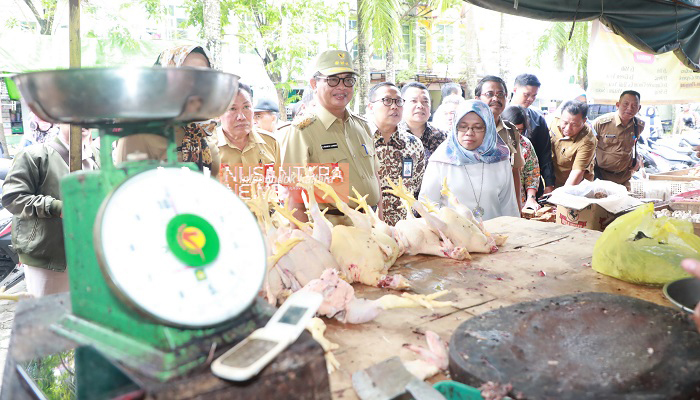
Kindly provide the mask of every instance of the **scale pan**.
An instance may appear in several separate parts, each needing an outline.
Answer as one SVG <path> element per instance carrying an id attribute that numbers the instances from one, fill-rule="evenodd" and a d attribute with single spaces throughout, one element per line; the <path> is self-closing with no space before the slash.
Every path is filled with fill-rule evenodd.
<path id="1" fill-rule="evenodd" d="M 95 68 L 46 71 L 15 75 L 13 78 L 27 104 L 40 119 L 56 123 L 68 123 L 86 126 L 95 126 L 103 124 L 118 124 L 141 123 L 157 120 L 164 121 L 201 121 L 218 117 L 225 112 L 237 92 L 239 76 L 208 69 L 187 67 L 175 68 L 156 67 L 152 68 L 129 68 Z"/>

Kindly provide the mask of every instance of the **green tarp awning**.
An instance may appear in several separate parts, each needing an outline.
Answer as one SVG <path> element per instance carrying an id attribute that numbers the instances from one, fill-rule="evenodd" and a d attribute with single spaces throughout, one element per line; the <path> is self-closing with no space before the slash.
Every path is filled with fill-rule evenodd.
<path id="1" fill-rule="evenodd" d="M 510 14 L 541 20 L 557 21 L 590 20 L 599 18 L 602 23 L 636 47 L 647 53 L 657 54 L 673 51 L 684 64 L 696 72 L 700 72 L 700 0 L 527 0 L 463 0 L 479 7 Z"/>

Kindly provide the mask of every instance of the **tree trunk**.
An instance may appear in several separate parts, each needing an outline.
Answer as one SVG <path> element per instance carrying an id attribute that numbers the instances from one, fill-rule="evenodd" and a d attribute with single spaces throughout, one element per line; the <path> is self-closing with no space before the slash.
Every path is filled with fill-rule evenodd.
<path id="1" fill-rule="evenodd" d="M 52 27 L 54 19 L 54 15 L 57 1 L 55 0 L 51 0 L 46 2 L 42 2 L 42 6 L 49 9 L 44 9 L 42 14 L 40 14 L 33 3 L 33 0 L 23 0 L 28 7 L 36 19 L 39 24 L 40 28 L 40 35 L 51 35 Z M 48 18 L 43 18 L 47 15 L 48 13 Z"/>
<path id="2" fill-rule="evenodd" d="M 508 61 L 511 56 L 510 52 L 508 52 L 506 39 L 504 33 L 504 26 L 505 22 L 504 18 L 504 13 L 500 13 L 498 34 L 499 36 L 499 73 L 501 77 L 507 76 L 509 68 L 508 65 Z"/>
<path id="3" fill-rule="evenodd" d="M 369 28 L 369 21 L 363 21 L 364 16 L 362 12 L 362 4 L 364 0 L 357 0 L 357 26 L 358 34 L 357 38 L 358 52 L 358 59 L 355 61 L 357 66 L 358 80 L 355 91 L 356 96 L 356 103 L 357 107 L 356 111 L 360 114 L 365 114 L 366 110 L 367 100 L 368 85 L 370 81 L 369 76 L 369 62 L 366 43 L 367 37 L 367 31 Z"/>
<path id="4" fill-rule="evenodd" d="M 395 55 L 394 48 L 389 48 L 386 53 L 386 63 L 385 67 L 386 71 L 386 75 L 385 80 L 389 82 L 396 83 Z"/>
<path id="5" fill-rule="evenodd" d="M 221 69 L 221 10 L 220 2 L 217 0 L 204 0 L 203 5 L 203 25 L 205 44 L 212 59 L 210 61 L 212 69 Z"/>
<path id="6" fill-rule="evenodd" d="M 287 94 L 285 90 L 281 88 L 276 88 L 276 92 L 278 97 L 279 111 L 279 119 L 282 121 L 287 121 L 287 116 L 285 102 L 286 102 Z"/>
<path id="7" fill-rule="evenodd" d="M 566 48 L 563 46 L 556 48 L 555 63 L 555 68 L 559 71 L 563 71 L 564 69 L 564 60 L 566 52 Z"/>

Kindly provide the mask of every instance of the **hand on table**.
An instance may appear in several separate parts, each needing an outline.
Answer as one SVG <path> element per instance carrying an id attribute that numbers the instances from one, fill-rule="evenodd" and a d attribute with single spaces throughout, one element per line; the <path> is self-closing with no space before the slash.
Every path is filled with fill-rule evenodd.
<path id="1" fill-rule="evenodd" d="M 685 270 L 699 279 L 700 279 L 700 261 L 693 259 L 686 259 L 682 261 L 681 265 Z M 700 302 L 696 307 L 693 316 L 693 318 L 698 329 L 700 332 Z"/>

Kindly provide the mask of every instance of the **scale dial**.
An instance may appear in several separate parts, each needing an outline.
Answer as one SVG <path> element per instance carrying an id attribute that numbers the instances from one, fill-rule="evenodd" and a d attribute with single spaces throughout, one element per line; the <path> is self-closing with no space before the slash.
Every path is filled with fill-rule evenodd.
<path id="1" fill-rule="evenodd" d="M 256 220 L 243 202 L 228 189 L 211 179 L 185 168 L 158 168 L 140 173 L 123 182 L 104 202 L 96 223 L 94 232 L 98 259 L 107 281 L 120 299 L 139 312 L 161 323 L 184 328 L 201 328 L 215 325 L 234 318 L 250 306 L 262 285 L 266 268 L 266 255 L 263 238 Z"/>

